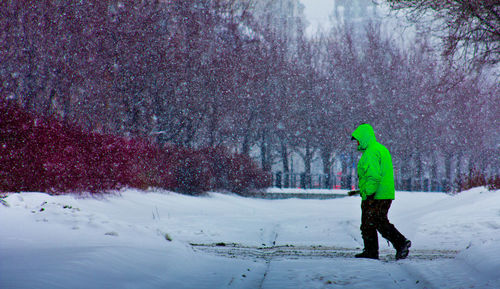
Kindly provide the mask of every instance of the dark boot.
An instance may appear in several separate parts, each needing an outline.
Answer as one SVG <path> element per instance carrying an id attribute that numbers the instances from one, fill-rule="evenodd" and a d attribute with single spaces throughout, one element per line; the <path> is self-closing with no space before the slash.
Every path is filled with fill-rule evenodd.
<path id="1" fill-rule="evenodd" d="M 405 240 L 402 245 L 398 248 L 397 249 L 396 256 L 396 260 L 404 259 L 408 256 L 409 252 L 409 248 L 411 247 L 411 241 L 409 240 Z"/>
<path id="2" fill-rule="evenodd" d="M 362 235 L 364 243 L 364 247 L 363 252 L 355 255 L 356 258 L 364 258 L 375 259 L 379 259 L 378 246 L 378 238 L 377 234 L 375 230 L 371 231 L 372 230 L 365 230 Z"/>
<path id="3" fill-rule="evenodd" d="M 375 253 L 364 250 L 363 252 L 355 255 L 356 258 L 362 258 L 375 259 L 379 259 L 378 253 Z"/>

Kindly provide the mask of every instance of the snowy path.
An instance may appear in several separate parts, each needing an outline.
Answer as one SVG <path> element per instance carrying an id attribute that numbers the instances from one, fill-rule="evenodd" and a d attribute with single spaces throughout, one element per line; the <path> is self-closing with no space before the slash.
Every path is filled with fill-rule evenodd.
<path id="1" fill-rule="evenodd" d="M 116 283 L 122 288 L 176 288 L 361 288 L 497 288 L 499 282 L 471 274 L 471 269 L 448 255 L 444 259 L 426 260 L 415 258 L 398 262 L 390 261 L 358 260 L 342 256 L 326 257 L 297 256 L 290 258 L 269 255 L 265 257 L 252 258 L 213 257 L 209 254 L 196 254 L 186 257 L 146 248 L 110 247 L 88 247 L 90 248 L 43 249 L 18 251 L 11 255 L 2 251 L 3 262 L 15 264 L 24 259 L 22 266 L 10 266 L 2 269 L 2 274 L 6 274 L 9 278 L 2 277 L 2 288 L 117 288 Z"/>
<path id="2" fill-rule="evenodd" d="M 264 200 L 217 194 L 197 198 L 164 192 L 149 192 L 125 191 L 120 195 L 97 199 L 29 193 L 9 195 L 0 206 L 0 289 L 121 288 L 159 289 L 250 288 L 254 289 L 309 288 L 500 288 L 500 193 L 476 189 L 456 196 L 424 193 L 399 193 L 390 213 L 390 220 L 413 241 L 409 259 L 394 261 L 394 249 L 380 238 L 381 260 L 354 259 L 353 255 L 362 249 L 359 228 L 359 199 L 354 197 L 328 200 Z"/>

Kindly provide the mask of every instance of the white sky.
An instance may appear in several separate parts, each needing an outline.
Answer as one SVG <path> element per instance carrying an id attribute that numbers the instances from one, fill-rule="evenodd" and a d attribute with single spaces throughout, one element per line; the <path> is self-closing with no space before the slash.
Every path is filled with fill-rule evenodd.
<path id="1" fill-rule="evenodd" d="M 334 0 L 300 0 L 300 2 L 304 4 L 305 8 L 305 15 L 310 23 L 307 29 L 307 33 L 312 34 L 316 32 L 318 27 L 320 26 L 324 28 L 329 26 L 329 16 L 332 12 L 334 7 Z"/>

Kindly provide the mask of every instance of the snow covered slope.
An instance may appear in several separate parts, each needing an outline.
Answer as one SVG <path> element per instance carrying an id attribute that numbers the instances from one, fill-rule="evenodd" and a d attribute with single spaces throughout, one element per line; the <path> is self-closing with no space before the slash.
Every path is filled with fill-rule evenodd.
<path id="1" fill-rule="evenodd" d="M 418 193 L 398 192 L 388 217 L 413 243 L 408 260 L 394 261 L 395 251 L 381 238 L 381 261 L 353 259 L 353 256 L 363 246 L 359 230 L 360 198 L 354 197 L 326 200 L 305 200 L 301 199 L 269 200 L 243 198 L 238 196 L 213 193 L 203 197 L 193 197 L 162 191 L 145 192 L 130 190 L 98 199 L 69 196 L 51 196 L 39 193 L 10 194 L 0 206 L 0 289 L 27 288 L 240 288 L 500 288 L 500 191 L 489 192 L 482 187 L 453 196 L 437 193 Z"/>

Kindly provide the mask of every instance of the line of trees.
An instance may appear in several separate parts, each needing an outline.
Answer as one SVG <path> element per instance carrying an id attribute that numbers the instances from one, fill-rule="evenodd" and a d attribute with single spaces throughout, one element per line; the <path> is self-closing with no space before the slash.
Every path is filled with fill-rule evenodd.
<path id="1" fill-rule="evenodd" d="M 368 122 L 374 125 L 379 139 L 391 149 L 398 174 L 404 177 L 420 178 L 425 175 L 452 179 L 464 169 L 475 166 L 498 175 L 500 86 L 486 75 L 456 70 L 439 60 L 425 36 L 421 35 L 407 47 L 396 46 L 377 23 L 370 23 L 361 34 L 348 25 L 339 26 L 327 33 L 306 38 L 299 18 L 295 38 L 288 37 L 277 28 L 253 17 L 251 1 L 221 0 L 184 1 L 180 0 L 137 0 L 33 1 L 11 0 L 0 3 L 0 94 L 31 110 L 73 121 L 93 131 L 143 137 L 158 142 L 193 148 L 226 146 L 240 153 L 258 158 L 263 169 L 268 171 L 279 161 L 285 174 L 290 170 L 290 154 L 294 152 L 302 155 L 306 174 L 310 174 L 314 156 L 319 155 L 327 175 L 336 157 L 347 176 L 349 165 L 356 157 L 349 135 L 359 123 Z"/>

